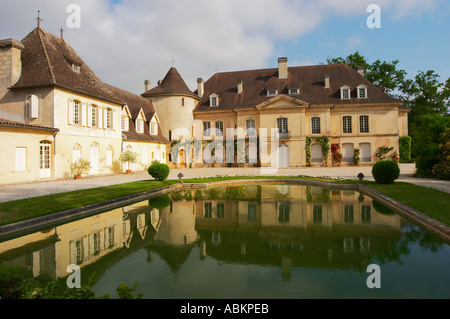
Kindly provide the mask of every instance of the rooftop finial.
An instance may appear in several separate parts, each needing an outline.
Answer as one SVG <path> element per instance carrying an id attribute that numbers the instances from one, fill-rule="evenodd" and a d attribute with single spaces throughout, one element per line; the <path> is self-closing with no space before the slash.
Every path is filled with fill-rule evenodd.
<path id="1" fill-rule="evenodd" d="M 38 10 L 37 25 L 38 28 L 40 28 L 40 22 L 44 22 L 43 21 L 40 17 L 40 10 Z"/>
<path id="2" fill-rule="evenodd" d="M 64 28 L 63 30 L 62 25 L 60 30 L 61 38 L 62 40 L 63 38 Z"/>

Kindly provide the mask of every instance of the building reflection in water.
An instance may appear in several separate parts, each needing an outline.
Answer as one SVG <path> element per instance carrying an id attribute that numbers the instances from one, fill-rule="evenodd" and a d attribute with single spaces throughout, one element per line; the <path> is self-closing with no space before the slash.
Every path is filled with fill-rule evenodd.
<path id="1" fill-rule="evenodd" d="M 373 253 L 379 254 L 390 250 L 402 235 L 402 225 L 407 221 L 377 205 L 372 199 L 357 192 L 348 190 L 334 191 L 312 186 L 288 185 L 249 185 L 200 190 L 184 190 L 124 207 L 17 238 L 0 242 L 0 264 L 7 266 L 17 266 L 35 276 L 44 276 L 51 279 L 67 276 L 66 268 L 73 263 L 100 273 L 138 249 L 146 249 L 148 256 L 147 262 L 152 262 L 152 253 L 157 253 L 175 273 L 183 264 L 195 246 L 199 248 L 201 261 L 210 257 L 223 262 L 279 266 L 283 280 L 290 280 L 292 267 L 316 267 L 320 268 L 361 269 L 365 268 Z"/>

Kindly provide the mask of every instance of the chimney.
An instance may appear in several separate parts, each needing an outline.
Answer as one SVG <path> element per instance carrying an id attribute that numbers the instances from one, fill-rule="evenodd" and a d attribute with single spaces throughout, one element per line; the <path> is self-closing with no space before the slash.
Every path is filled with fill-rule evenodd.
<path id="1" fill-rule="evenodd" d="M 325 74 L 325 88 L 330 88 L 330 76 L 329 74 Z"/>
<path id="2" fill-rule="evenodd" d="M 287 65 L 288 59 L 285 57 L 278 59 L 278 73 L 279 79 L 283 79 L 288 78 L 288 69 Z"/>
<path id="3" fill-rule="evenodd" d="M 365 70 L 364 66 L 357 66 L 357 70 L 360 75 L 365 76 Z"/>
<path id="4" fill-rule="evenodd" d="M 149 91 L 150 90 L 150 86 L 151 82 L 149 80 L 145 80 L 144 82 L 145 86 L 145 92 Z"/>
<path id="5" fill-rule="evenodd" d="M 242 80 L 238 80 L 237 85 L 237 92 L 238 94 L 242 94 L 243 90 L 243 82 Z"/>
<path id="6" fill-rule="evenodd" d="M 157 82 L 158 86 L 161 85 L 162 81 L 163 80 L 160 80 Z"/>
<path id="7" fill-rule="evenodd" d="M 197 95 L 201 98 L 203 96 L 204 92 L 204 80 L 202 78 L 198 78 L 197 80 L 198 86 L 198 90 Z"/>
<path id="8" fill-rule="evenodd" d="M 21 74 L 22 65 L 21 60 L 21 55 L 24 45 L 20 41 L 13 39 L 6 39 L 4 40 L 0 40 L 0 90 L 6 89 L 15 83 L 19 78 Z"/>

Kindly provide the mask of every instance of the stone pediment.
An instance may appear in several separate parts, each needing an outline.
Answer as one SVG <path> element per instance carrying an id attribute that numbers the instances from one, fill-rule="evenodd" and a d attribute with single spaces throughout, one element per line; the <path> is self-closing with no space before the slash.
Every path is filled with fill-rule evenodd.
<path id="1" fill-rule="evenodd" d="M 270 109 L 291 108 L 307 107 L 310 105 L 306 102 L 289 96 L 283 95 L 279 95 L 260 104 L 255 107 L 260 110 Z"/>

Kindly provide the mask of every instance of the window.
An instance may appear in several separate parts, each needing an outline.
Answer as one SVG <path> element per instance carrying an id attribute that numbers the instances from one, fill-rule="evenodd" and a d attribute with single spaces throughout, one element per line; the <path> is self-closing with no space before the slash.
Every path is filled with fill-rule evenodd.
<path id="1" fill-rule="evenodd" d="M 350 116 L 344 116 L 343 119 L 343 133 L 352 133 L 352 117 Z"/>
<path id="2" fill-rule="evenodd" d="M 109 145 L 106 150 L 106 166 L 108 167 L 112 167 L 113 163 L 113 150 L 112 146 Z"/>
<path id="3" fill-rule="evenodd" d="M 80 73 L 81 69 L 81 66 L 78 64 L 73 63 L 72 66 L 72 70 L 78 73 Z"/>
<path id="4" fill-rule="evenodd" d="M 245 133 L 249 136 L 254 136 L 256 135 L 256 131 L 255 120 L 253 120 L 249 119 L 251 120 L 246 120 L 246 126 L 247 132 Z"/>
<path id="5" fill-rule="evenodd" d="M 362 205 L 361 210 L 361 219 L 362 223 L 370 223 L 371 221 L 371 206 L 367 205 Z"/>
<path id="6" fill-rule="evenodd" d="M 151 135 L 157 135 L 158 133 L 158 124 L 156 122 L 152 122 L 151 125 Z"/>
<path id="7" fill-rule="evenodd" d="M 320 118 L 318 117 L 314 117 L 311 119 L 312 125 L 312 134 L 320 134 L 321 132 L 320 122 Z"/>
<path id="8" fill-rule="evenodd" d="M 322 224 L 322 206 L 320 205 L 314 205 L 313 210 L 313 223 L 316 224 Z"/>
<path id="9" fill-rule="evenodd" d="M 128 131 L 129 129 L 129 119 L 130 118 L 122 116 L 124 117 L 121 117 L 121 130 L 124 131 Z"/>
<path id="10" fill-rule="evenodd" d="M 27 149 L 23 147 L 17 147 L 15 157 L 16 155 L 15 164 L 15 171 L 26 171 L 26 157 Z"/>
<path id="11" fill-rule="evenodd" d="M 369 133 L 369 116 L 365 115 L 364 116 L 360 116 L 360 132 L 363 133 Z"/>
<path id="12" fill-rule="evenodd" d="M 206 136 L 210 136 L 211 123 L 209 122 L 203 122 L 204 134 L 202 135 Z"/>
<path id="13" fill-rule="evenodd" d="M 81 114 L 81 102 L 77 101 L 74 101 L 73 114 L 73 123 L 76 124 L 80 124 Z"/>
<path id="14" fill-rule="evenodd" d="M 291 88 L 290 90 L 289 88 L 289 93 L 290 95 L 299 94 L 299 89 L 297 88 Z"/>
<path id="15" fill-rule="evenodd" d="M 354 221 L 354 213 L 353 204 L 345 204 L 344 209 L 344 222 L 347 223 L 353 223 Z"/>
<path id="16" fill-rule="evenodd" d="M 361 85 L 357 87 L 358 98 L 362 99 L 363 98 L 367 98 L 367 87 L 365 85 Z"/>
<path id="17" fill-rule="evenodd" d="M 181 98 L 181 106 L 184 107 L 185 105 L 185 98 Z"/>
<path id="18" fill-rule="evenodd" d="M 139 133 L 144 133 L 144 121 L 140 119 L 138 120 L 136 120 L 136 131 Z"/>
<path id="19" fill-rule="evenodd" d="M 76 144 L 73 148 L 73 163 L 75 163 L 81 159 L 82 157 L 82 150 L 80 145 L 78 144 Z"/>
<path id="20" fill-rule="evenodd" d="M 212 94 L 210 97 L 210 106 L 213 107 L 217 107 L 219 104 L 219 100 L 217 95 L 216 94 Z"/>
<path id="21" fill-rule="evenodd" d="M 106 112 L 106 128 L 108 129 L 112 129 L 113 127 L 113 110 L 111 109 L 107 109 Z"/>
<path id="22" fill-rule="evenodd" d="M 288 133 L 288 119 L 286 118 L 278 118 L 277 121 L 278 132 L 281 134 L 285 134 Z"/>
<path id="23" fill-rule="evenodd" d="M 224 218 L 225 214 L 225 204 L 223 203 L 217 203 L 217 218 Z"/>
<path id="24" fill-rule="evenodd" d="M 169 130 L 169 141 L 172 141 L 172 132 L 173 131 Z"/>
<path id="25" fill-rule="evenodd" d="M 206 202 L 204 205 L 204 218 L 212 218 L 212 203 L 210 202 Z"/>
<path id="26" fill-rule="evenodd" d="M 256 221 L 257 217 L 257 208 L 256 204 L 248 204 L 248 215 L 247 217 L 248 221 Z"/>
<path id="27" fill-rule="evenodd" d="M 278 92 L 278 90 L 267 90 L 267 96 L 276 96 Z"/>
<path id="28" fill-rule="evenodd" d="M 40 169 L 43 170 L 49 170 L 50 168 L 50 144 L 47 142 L 41 142 L 40 149 Z"/>
<path id="29" fill-rule="evenodd" d="M 221 121 L 217 121 L 216 123 L 215 121 L 216 135 L 217 136 L 223 136 L 223 122 Z"/>
<path id="30" fill-rule="evenodd" d="M 280 203 L 279 204 L 279 212 L 278 219 L 279 223 L 289 223 L 290 217 L 290 203 L 286 202 L 282 202 Z"/>
<path id="31" fill-rule="evenodd" d="M 349 88 L 346 84 L 346 86 L 341 87 L 341 99 L 350 99 L 350 86 Z"/>
<path id="32" fill-rule="evenodd" d="M 92 127 L 97 127 L 98 125 L 97 116 L 98 118 L 98 107 L 94 105 L 91 106 L 90 119 L 90 123 Z"/>
<path id="33" fill-rule="evenodd" d="M 39 98 L 35 95 L 31 95 L 29 98 L 29 117 L 32 118 L 38 118 L 39 114 Z"/>

